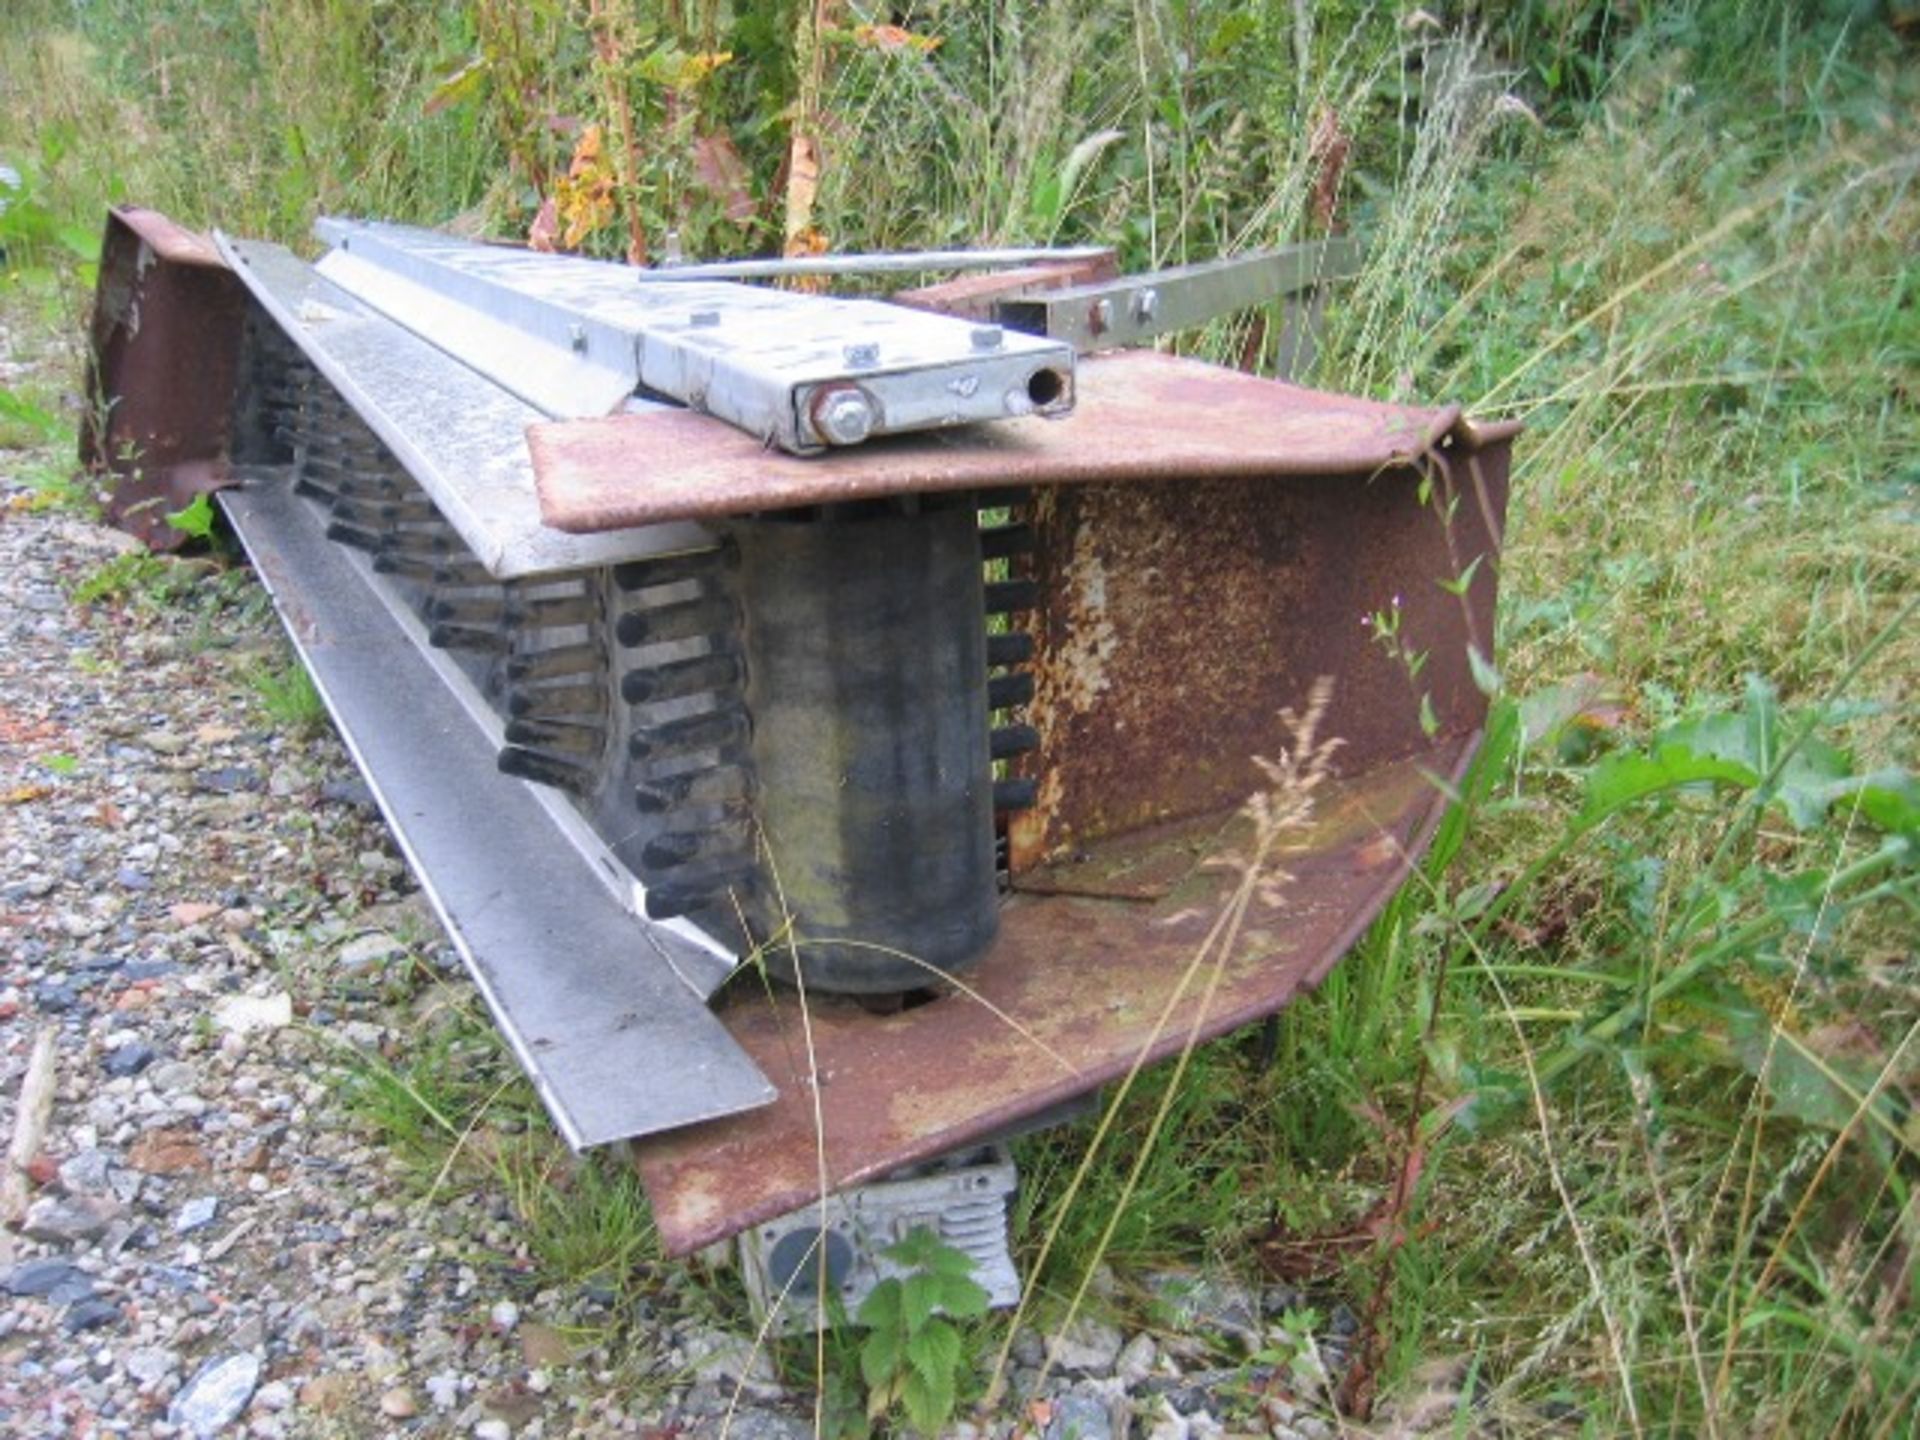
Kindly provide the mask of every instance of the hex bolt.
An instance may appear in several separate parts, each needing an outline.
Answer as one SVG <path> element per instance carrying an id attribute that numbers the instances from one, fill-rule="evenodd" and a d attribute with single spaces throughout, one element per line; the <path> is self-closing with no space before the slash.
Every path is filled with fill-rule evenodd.
<path id="1" fill-rule="evenodd" d="M 871 433 L 877 417 L 871 399 L 857 387 L 848 385 L 827 388 L 817 393 L 810 407 L 815 429 L 829 445 L 844 446 L 860 443 Z"/>
<path id="2" fill-rule="evenodd" d="M 1157 288 L 1147 287 L 1135 292 L 1132 302 L 1132 315 L 1137 324 L 1150 324 L 1155 320 L 1159 309 L 1159 299 Z"/>
<path id="3" fill-rule="evenodd" d="M 1002 327 L 995 325 L 975 327 L 971 333 L 972 348 L 977 351 L 993 351 L 1001 348 L 1004 338 Z"/>
<path id="4" fill-rule="evenodd" d="M 716 309 L 703 309 L 692 312 L 690 319 L 691 325 L 696 328 L 711 328 L 720 325 L 720 312 Z"/>
<path id="5" fill-rule="evenodd" d="M 1089 330 L 1095 337 L 1104 334 L 1111 328 L 1112 318 L 1112 306 L 1108 299 L 1102 298 L 1094 301 L 1089 310 Z"/>
<path id="6" fill-rule="evenodd" d="M 879 364 L 880 352 L 879 345 L 870 341 L 845 345 L 843 352 L 846 363 L 854 368 L 869 368 Z"/>
<path id="7" fill-rule="evenodd" d="M 578 322 L 574 322 L 569 325 L 568 333 L 571 349 L 577 353 L 583 353 L 587 350 L 588 338 L 584 325 Z"/>

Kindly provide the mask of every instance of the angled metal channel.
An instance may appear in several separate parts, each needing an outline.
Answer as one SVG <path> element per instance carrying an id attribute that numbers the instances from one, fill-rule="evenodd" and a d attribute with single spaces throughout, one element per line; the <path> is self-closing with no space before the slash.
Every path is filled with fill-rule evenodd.
<path id="1" fill-rule="evenodd" d="M 1127 276 L 1115 280 L 1040 292 L 1000 302 L 999 313 L 1007 325 L 1065 340 L 1083 353 L 1140 344 L 1242 310 L 1272 302 L 1355 273 L 1362 252 L 1358 241 L 1345 237 Z"/>
<path id="2" fill-rule="evenodd" d="M 1074 350 L 1066 344 L 873 301 L 818 296 L 716 281 L 644 284 L 645 272 L 600 261 L 474 243 L 403 226 L 324 218 L 315 231 L 335 248 L 317 266 L 322 275 L 556 419 L 601 416 L 620 408 L 636 388 L 663 395 L 795 454 L 877 436 L 1071 409 Z M 828 400 L 856 392 L 862 411 L 856 423 L 830 424 L 819 411 Z"/>
<path id="3" fill-rule="evenodd" d="M 391 828 L 519 1060 L 570 1145 L 582 1149 L 758 1108 L 776 1099 L 774 1087 L 677 973 L 676 960 L 695 966 L 711 963 L 688 939 L 626 913 L 589 870 L 528 785 L 495 772 L 493 746 L 394 621 L 342 548 L 325 539 L 318 517 L 283 484 L 254 484 L 219 497 Z"/>
<path id="4" fill-rule="evenodd" d="M 526 427 L 549 416 L 331 283 L 281 246 L 215 235 L 222 257 L 272 318 L 414 476 L 488 571 L 502 580 L 586 568 L 712 545 L 710 532 L 697 524 L 679 523 L 575 537 L 548 528 L 541 519 L 525 437 Z"/>

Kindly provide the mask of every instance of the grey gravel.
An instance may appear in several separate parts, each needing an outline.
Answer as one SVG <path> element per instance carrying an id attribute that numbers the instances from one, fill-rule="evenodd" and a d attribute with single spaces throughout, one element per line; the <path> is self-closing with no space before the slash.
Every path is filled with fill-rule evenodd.
<path id="1" fill-rule="evenodd" d="M 90 1286 L 86 1273 L 64 1257 L 28 1261 L 13 1267 L 0 1276 L 0 1288 L 13 1297 L 47 1296 L 63 1288 L 77 1285 Z"/>
<path id="2" fill-rule="evenodd" d="M 134 1040 L 117 1046 L 107 1054 L 101 1066 L 110 1077 L 123 1078 L 138 1074 L 156 1059 L 158 1053 L 153 1046 L 144 1041 Z"/>
<path id="3" fill-rule="evenodd" d="M 259 1383 L 261 1364 L 258 1356 L 245 1352 L 224 1356 L 207 1362 L 177 1393 L 167 1411 L 167 1420 L 195 1436 L 208 1437 L 215 1435 L 241 1415 Z"/>
<path id="4" fill-rule="evenodd" d="M 66 1245 L 95 1239 L 102 1235 L 119 1212 L 119 1207 L 112 1201 L 97 1197 L 78 1196 L 65 1198 L 47 1196 L 32 1202 L 21 1230 L 28 1238 L 56 1245 Z"/>
<path id="5" fill-rule="evenodd" d="M 1080 1316 L 1063 1332 L 1052 1339 L 1051 1359 L 1055 1368 L 1073 1374 L 1100 1376 L 1111 1374 L 1122 1347 L 1123 1337 L 1119 1328 L 1093 1317 Z"/>

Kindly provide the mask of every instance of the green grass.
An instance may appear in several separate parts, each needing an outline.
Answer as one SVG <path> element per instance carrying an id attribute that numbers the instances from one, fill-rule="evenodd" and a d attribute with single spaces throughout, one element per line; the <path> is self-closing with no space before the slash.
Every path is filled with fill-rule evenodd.
<path id="1" fill-rule="evenodd" d="M 1284 1015 L 1269 1063 L 1258 1036 L 1218 1043 L 1140 1077 L 1096 1149 L 1097 1118 L 1023 1143 L 1017 1238 L 1049 1324 L 1105 1262 L 1126 1319 L 1152 1318 L 1130 1283 L 1152 1268 L 1210 1264 L 1255 1279 L 1276 1252 L 1313 1259 L 1312 1309 L 1354 1308 L 1386 1396 L 1436 1353 L 1472 1363 L 1487 1416 L 1530 1434 L 1569 1408 L 1586 1434 L 1901 1434 L 1920 1391 L 1912 1112 L 1919 1006 L 1913 865 L 1847 778 L 1912 770 L 1920 467 L 1920 65 L 1874 8 L 1694 0 L 1667 6 L 1484 4 L 1485 31 L 1428 27 L 1377 6 L 1232 3 L 897 8 L 899 23 L 941 44 L 930 53 L 807 34 L 806 7 L 682 7 L 677 27 L 633 17 L 606 63 L 562 6 L 447 0 L 402 34 L 366 5 L 166 4 L 29 5 L 0 64 L 0 153 L 25 171 L 34 202 L 8 222 L 7 315 L 77 335 L 99 202 L 125 195 L 237 231 L 297 239 L 318 207 L 521 233 L 573 143 L 541 115 L 608 121 L 607 95 L 622 90 L 644 127 L 628 197 L 651 237 L 677 227 L 694 254 L 778 245 L 788 119 L 817 124 L 826 154 L 811 221 L 836 248 L 1022 240 L 1111 241 L 1137 266 L 1316 236 L 1314 132 L 1330 115 L 1352 144 L 1335 216 L 1370 243 L 1364 273 L 1335 296 L 1310 381 L 1375 396 L 1448 399 L 1524 420 L 1501 574 L 1500 687 L 1514 730 L 1433 860 L 1317 994 Z M 432 1185 L 482 1187 L 511 1198 L 543 1267 L 569 1277 L 659 1264 L 630 1179 L 561 1161 L 530 1096 L 476 1015 L 353 1071 L 356 1112 Z M 730 221 L 691 163 L 693 135 L 724 129 L 742 160 L 750 214 Z M 37 379 L 0 410 L 0 444 L 60 444 L 61 385 Z M 1639 760 L 1682 751 L 1746 771 L 1619 799 Z M 86 581 L 98 603 L 138 603 L 173 574 L 132 559 Z M 735 57 L 669 103 L 654 56 L 722 52 Z M 1217 357 L 1265 354 L 1245 320 L 1212 326 L 1193 348 Z M 624 229 L 610 222 L 588 244 L 618 254 Z M 988 1321 L 977 1341 L 987 1362 L 1005 1334 Z M 1307 1321 L 1273 1343 L 1310 1352 Z M 191 23 L 197 65 L 172 61 Z"/>
<path id="2" fill-rule="evenodd" d="M 309 736 L 319 733 L 327 724 L 328 714 L 325 702 L 308 671 L 298 659 L 290 656 L 279 664 L 260 663 L 250 673 L 249 678 L 260 706 L 273 724 L 298 736 Z"/>

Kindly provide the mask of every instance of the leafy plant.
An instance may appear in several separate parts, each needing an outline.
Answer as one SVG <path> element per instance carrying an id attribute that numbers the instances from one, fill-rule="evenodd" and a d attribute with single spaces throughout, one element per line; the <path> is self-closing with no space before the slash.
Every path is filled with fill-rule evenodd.
<path id="1" fill-rule="evenodd" d="M 916 1428 L 929 1435 L 937 1433 L 954 1412 L 958 1397 L 958 1381 L 966 1366 L 966 1346 L 954 1320 L 980 1317 L 988 1310 L 989 1294 L 972 1279 L 972 1260 L 921 1227 L 880 1253 L 903 1272 L 882 1279 L 861 1303 L 855 1318 L 870 1331 L 860 1350 L 860 1369 L 868 1391 L 868 1414 L 878 1419 L 899 1405 Z"/>
<path id="2" fill-rule="evenodd" d="M 163 606 L 181 597 L 194 586 L 199 572 L 183 563 L 139 550 L 117 555 L 97 566 L 76 584 L 70 594 L 75 604 L 86 606 L 101 603 L 128 602 L 149 607 Z"/>
<path id="3" fill-rule="evenodd" d="M 314 734 L 325 724 L 328 714 L 325 701 L 304 665 L 291 657 L 281 666 L 261 664 L 250 673 L 251 683 L 263 709 L 276 725 L 302 735 Z"/>
<path id="4" fill-rule="evenodd" d="M 209 495 L 203 492 L 195 495 L 182 510 L 165 512 L 163 517 L 167 524 L 192 540 L 207 541 L 214 533 L 216 518 Z"/>
<path id="5" fill-rule="evenodd" d="M 63 441 L 71 435 L 70 427 L 56 414 L 14 390 L 0 387 L 0 448 L 17 449 Z"/>

